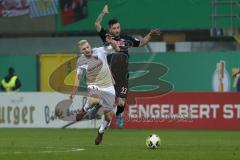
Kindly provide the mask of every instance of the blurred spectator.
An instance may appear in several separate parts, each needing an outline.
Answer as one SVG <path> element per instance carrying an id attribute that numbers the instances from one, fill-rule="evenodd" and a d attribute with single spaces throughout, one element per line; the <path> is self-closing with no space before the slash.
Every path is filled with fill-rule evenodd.
<path id="1" fill-rule="evenodd" d="M 8 75 L 1 80 L 1 87 L 0 85 L 1 90 L 6 92 L 19 91 L 21 86 L 21 83 L 18 77 L 15 73 L 15 72 L 14 68 L 10 67 L 8 70 Z"/>
<path id="2" fill-rule="evenodd" d="M 233 87 L 237 89 L 237 92 L 240 92 L 240 69 L 238 68 L 233 68 L 232 71 L 232 75 L 234 79 L 234 83 Z"/>

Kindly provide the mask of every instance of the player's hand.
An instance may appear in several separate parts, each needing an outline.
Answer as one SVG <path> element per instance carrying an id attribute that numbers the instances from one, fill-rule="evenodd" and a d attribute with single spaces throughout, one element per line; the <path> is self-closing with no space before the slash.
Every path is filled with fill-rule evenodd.
<path id="1" fill-rule="evenodd" d="M 107 14 L 105 13 L 109 13 L 108 6 L 109 5 L 105 5 L 102 11 L 102 13 Z"/>
<path id="2" fill-rule="evenodd" d="M 159 36 L 161 34 L 160 29 L 152 29 L 149 34 L 151 35 L 149 36 L 157 35 L 155 36 Z"/>
<path id="3" fill-rule="evenodd" d="M 109 34 L 104 35 L 106 36 L 106 42 L 110 43 L 108 44 L 113 44 L 113 41 L 115 40 L 113 40 L 111 35 Z"/>
<path id="4" fill-rule="evenodd" d="M 117 45 L 115 40 L 111 38 L 113 37 L 109 34 L 106 34 L 106 42 L 111 45 L 116 52 L 120 52 L 120 49 L 118 45 Z"/>

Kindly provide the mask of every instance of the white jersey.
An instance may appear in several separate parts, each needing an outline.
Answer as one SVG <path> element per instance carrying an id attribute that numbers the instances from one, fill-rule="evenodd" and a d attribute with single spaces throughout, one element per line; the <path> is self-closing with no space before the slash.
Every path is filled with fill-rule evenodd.
<path id="1" fill-rule="evenodd" d="M 88 86 L 94 85 L 101 88 L 106 88 L 112 86 L 113 86 L 114 82 L 107 62 L 107 54 L 110 54 L 115 52 L 110 45 L 109 47 L 105 47 L 93 48 L 92 50 L 93 52 L 91 57 L 86 57 L 85 55 L 81 55 L 78 59 L 77 64 L 77 75 L 82 74 L 82 70 L 85 69 L 86 69 L 86 79 Z"/>

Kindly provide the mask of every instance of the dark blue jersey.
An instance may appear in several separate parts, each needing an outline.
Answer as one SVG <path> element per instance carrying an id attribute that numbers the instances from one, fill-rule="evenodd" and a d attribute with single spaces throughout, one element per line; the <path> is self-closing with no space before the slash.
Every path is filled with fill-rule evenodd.
<path id="1" fill-rule="evenodd" d="M 112 39 L 115 40 L 116 44 L 119 46 L 120 50 L 120 52 L 122 52 L 126 54 L 128 54 L 128 48 L 131 47 L 139 47 L 140 43 L 140 40 L 131 36 L 127 35 L 121 35 L 117 36 L 113 36 Z M 106 44 L 106 35 L 107 33 L 105 29 L 103 28 L 102 27 L 99 33 L 99 37 L 100 36 L 104 44 Z"/>
<path id="2" fill-rule="evenodd" d="M 109 54 L 107 57 L 108 63 L 110 67 L 112 75 L 115 81 L 115 88 L 117 96 L 120 97 L 126 98 L 128 85 L 128 48 L 131 47 L 139 47 L 141 41 L 128 35 L 120 35 L 118 36 L 113 36 L 112 39 L 115 40 L 115 44 L 117 44 L 118 45 L 120 49 L 120 53 L 114 54 Z M 105 29 L 103 28 L 100 29 L 99 35 L 101 38 L 104 44 L 104 45 L 108 45 L 106 41 L 106 35 L 107 33 Z M 123 93 L 123 88 L 126 91 L 124 92 Z"/>

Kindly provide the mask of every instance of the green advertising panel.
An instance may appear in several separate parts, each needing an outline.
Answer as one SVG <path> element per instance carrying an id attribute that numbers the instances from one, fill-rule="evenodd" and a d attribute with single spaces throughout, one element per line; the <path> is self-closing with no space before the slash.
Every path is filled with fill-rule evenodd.
<path id="1" fill-rule="evenodd" d="M 211 0 L 115 0 L 111 1 L 107 0 L 88 0 L 88 16 L 80 21 L 67 25 L 63 25 L 61 21 L 61 14 L 58 14 L 56 18 L 56 31 L 95 31 L 94 23 L 102 9 L 105 4 L 109 5 L 109 13 L 104 17 L 103 26 L 107 27 L 108 20 L 112 18 L 116 18 L 120 20 L 123 29 L 149 29 L 153 28 L 172 29 L 207 29 L 211 27 L 211 15 L 212 11 L 211 4 Z"/>
<path id="2" fill-rule="evenodd" d="M 13 67 L 15 70 L 15 72 L 18 76 L 21 82 L 22 86 L 20 90 L 21 91 L 37 91 L 37 57 L 34 55 L 1 55 L 0 58 L 0 77 L 1 79 L 5 77 L 8 73 L 8 69 L 9 67 Z"/>
<path id="3" fill-rule="evenodd" d="M 150 78 L 149 75 L 151 74 L 143 74 L 141 81 L 144 83 L 140 84 L 144 86 L 152 85 L 158 78 L 162 81 L 166 81 L 173 86 L 173 90 L 179 92 L 205 92 L 218 91 L 217 89 L 219 86 L 218 82 L 222 82 L 224 86 L 224 91 L 234 91 L 233 84 L 233 79 L 231 75 L 232 68 L 240 68 L 240 52 L 211 52 L 209 53 L 206 52 L 202 53 L 169 53 L 147 54 L 131 54 L 130 59 L 130 63 L 129 67 L 130 71 L 130 79 L 129 83 L 130 89 L 137 87 L 133 80 L 131 80 L 131 68 L 136 68 L 135 65 L 136 62 L 140 62 L 140 65 L 138 65 L 138 70 L 144 72 L 151 72 L 151 65 L 155 65 L 155 68 L 152 68 L 156 74 L 152 73 Z M 225 68 L 222 79 L 218 80 L 218 73 L 217 66 L 221 62 Z M 158 71 L 163 68 L 167 68 L 164 74 Z M 167 87 L 162 84 L 164 86 L 159 85 L 159 87 Z M 155 63 L 159 64 L 158 67 Z M 148 81 L 145 79 L 151 79 Z"/>

